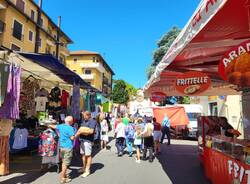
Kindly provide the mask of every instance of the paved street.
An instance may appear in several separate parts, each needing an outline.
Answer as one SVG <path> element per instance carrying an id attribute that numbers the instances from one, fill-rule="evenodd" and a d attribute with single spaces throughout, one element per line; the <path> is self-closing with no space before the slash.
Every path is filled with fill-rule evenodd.
<path id="1" fill-rule="evenodd" d="M 87 184 L 135 184 L 166 184 L 170 183 L 179 184 L 206 184 L 208 183 L 205 178 L 202 170 L 197 159 L 196 146 L 196 142 L 194 141 L 173 140 L 171 145 L 169 146 L 165 144 L 162 145 L 162 154 L 151 163 L 147 161 L 143 161 L 139 164 L 135 163 L 135 158 L 130 158 L 126 154 L 122 158 L 118 158 L 115 153 L 114 140 L 109 144 L 112 146 L 111 150 L 103 150 L 96 155 L 93 162 L 92 173 L 88 178 L 80 178 L 78 171 L 80 168 L 80 161 L 75 161 L 72 167 L 71 168 L 72 184 L 84 183 Z M 40 184 L 59 183 L 58 174 L 53 170 L 42 175 L 38 170 L 34 170 L 25 167 L 23 173 L 16 174 L 0 178 L 1 184 L 21 183 L 19 184 L 27 183 Z"/>

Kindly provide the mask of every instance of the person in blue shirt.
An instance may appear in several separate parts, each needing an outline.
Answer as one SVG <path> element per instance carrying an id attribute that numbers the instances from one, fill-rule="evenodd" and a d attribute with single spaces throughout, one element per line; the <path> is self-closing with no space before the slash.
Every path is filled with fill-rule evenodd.
<path id="1" fill-rule="evenodd" d="M 168 115 L 164 115 L 164 118 L 162 122 L 162 134 L 161 141 L 160 143 L 162 144 L 165 137 L 165 135 L 167 135 L 168 141 L 168 145 L 170 145 L 170 121 L 168 117 L 166 116 Z"/>
<path id="2" fill-rule="evenodd" d="M 75 138 L 74 134 L 75 134 L 73 127 L 71 126 L 73 123 L 73 117 L 71 116 L 67 116 L 64 121 L 66 122 L 64 124 L 56 125 L 50 125 L 51 128 L 56 129 L 58 130 L 59 134 L 59 142 L 61 154 L 62 162 L 61 181 L 61 183 L 67 183 L 71 181 L 72 180 L 68 178 L 66 174 L 68 168 L 71 162 L 72 157 L 73 153 L 73 141 Z"/>

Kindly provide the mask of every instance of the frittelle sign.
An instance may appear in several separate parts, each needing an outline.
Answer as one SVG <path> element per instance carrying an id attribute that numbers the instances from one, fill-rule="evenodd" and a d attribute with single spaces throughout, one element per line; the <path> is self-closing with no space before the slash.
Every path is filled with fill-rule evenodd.
<path id="1" fill-rule="evenodd" d="M 250 85 L 250 40 L 244 42 L 225 53 L 219 64 L 218 71 L 223 80 L 227 81 L 233 84 L 237 85 L 241 87 L 249 87 Z"/>
<path id="2" fill-rule="evenodd" d="M 201 93 L 207 90 L 209 87 L 211 83 L 210 77 L 207 75 L 203 73 L 199 72 L 188 72 L 178 76 L 175 82 L 175 86 L 176 90 L 183 94 L 187 95 L 196 95 Z"/>

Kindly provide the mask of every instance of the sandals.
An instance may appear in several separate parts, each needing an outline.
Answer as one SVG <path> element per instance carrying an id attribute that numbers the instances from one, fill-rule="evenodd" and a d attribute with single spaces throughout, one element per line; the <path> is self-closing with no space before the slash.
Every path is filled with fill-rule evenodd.
<path id="1" fill-rule="evenodd" d="M 63 178 L 60 182 L 62 184 L 71 182 L 71 179 L 67 178 Z"/>

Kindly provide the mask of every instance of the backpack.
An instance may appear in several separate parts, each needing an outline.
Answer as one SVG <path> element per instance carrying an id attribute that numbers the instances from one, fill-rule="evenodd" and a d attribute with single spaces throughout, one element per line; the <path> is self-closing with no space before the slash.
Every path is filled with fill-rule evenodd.
<path id="1" fill-rule="evenodd" d="M 40 134 L 40 137 L 38 151 L 39 155 L 42 156 L 52 157 L 57 155 L 57 145 L 58 135 L 53 130 L 49 129 L 47 130 L 46 130 Z"/>
<path id="2" fill-rule="evenodd" d="M 126 137 L 129 139 L 133 139 L 134 138 L 135 130 L 133 125 L 129 124 L 126 129 Z"/>

